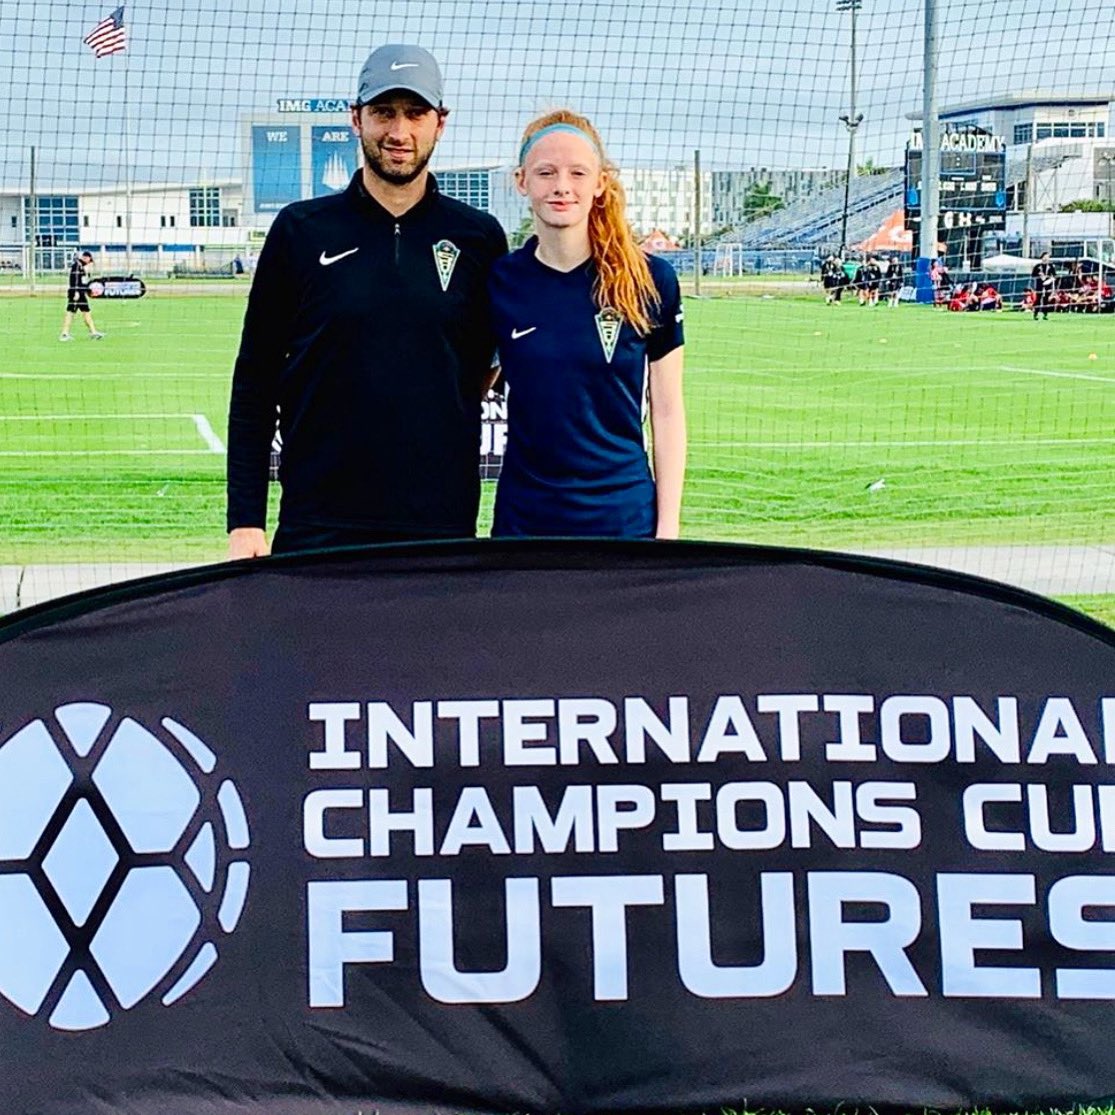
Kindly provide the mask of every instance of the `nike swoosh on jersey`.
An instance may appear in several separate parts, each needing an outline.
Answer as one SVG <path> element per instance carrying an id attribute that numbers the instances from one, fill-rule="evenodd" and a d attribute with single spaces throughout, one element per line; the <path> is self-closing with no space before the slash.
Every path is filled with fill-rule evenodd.
<path id="1" fill-rule="evenodd" d="M 417 62 L 407 63 L 392 62 L 390 66 L 390 71 L 397 71 L 406 68 L 415 68 L 419 65 Z"/>
<path id="2" fill-rule="evenodd" d="M 320 255 L 319 262 L 322 266 L 328 266 L 360 250 L 359 246 L 331 256 L 323 250 Z"/>
<path id="3" fill-rule="evenodd" d="M 512 329 L 511 334 L 511 339 L 515 340 L 527 335 L 535 331 L 538 327 L 531 327 L 522 330 Z"/>

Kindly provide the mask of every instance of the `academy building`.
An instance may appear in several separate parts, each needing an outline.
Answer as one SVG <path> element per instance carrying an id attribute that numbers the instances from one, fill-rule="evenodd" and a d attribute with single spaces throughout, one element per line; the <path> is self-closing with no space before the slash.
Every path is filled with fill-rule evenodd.
<path id="1" fill-rule="evenodd" d="M 1006 152 L 1006 238 L 1012 241 L 1038 241 L 1058 254 L 1058 244 L 1113 236 L 1111 212 L 1062 212 L 1064 206 L 1087 201 L 1115 203 L 1115 139 L 1112 134 L 1112 109 L 1115 93 L 1068 95 L 1033 92 L 962 103 L 940 109 L 940 125 L 954 129 L 977 128 L 1002 139 Z M 909 113 L 907 118 L 920 124 L 921 113 Z"/>

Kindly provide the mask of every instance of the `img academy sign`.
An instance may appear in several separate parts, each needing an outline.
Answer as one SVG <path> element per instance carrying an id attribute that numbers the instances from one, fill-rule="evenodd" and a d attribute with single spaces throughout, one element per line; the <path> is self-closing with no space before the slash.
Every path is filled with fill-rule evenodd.
<path id="1" fill-rule="evenodd" d="M 1115 869 L 1115 637 L 1074 613 L 1012 589 L 916 567 L 749 547 L 650 544 L 464 543 L 279 558 L 180 573 L 62 602 L 0 623 L 0 776 L 18 784 L 25 738 L 56 750 L 71 779 L 26 849 L 0 811 L 0 884 L 23 875 L 67 940 L 41 1005 L 14 1001 L 21 968 L 0 966 L 0 1109 L 57 1113 L 115 1104 L 144 1115 L 217 1115 L 260 1102 L 290 1115 L 356 1110 L 699 1111 L 732 1106 L 1061 1106 L 1115 1095 Z M 172 949 L 150 992 L 124 1003 L 129 949 L 106 966 L 87 962 L 125 876 L 112 864 L 102 892 L 59 880 L 54 849 L 108 843 L 129 868 L 143 865 L 122 821 L 121 788 L 104 792 L 97 775 L 124 721 L 136 724 L 183 769 L 175 784 L 210 801 L 150 864 L 175 874 L 209 930 Z M 54 1014 L 80 970 L 110 1021 L 62 1035 Z M 85 759 L 68 743 L 73 708 L 112 710 Z M 251 893 L 241 890 L 234 933 L 219 918 L 234 863 L 251 859 Z M 143 776 L 131 796 L 149 823 L 180 800 Z M 213 883 L 192 850 L 203 820 L 213 824 Z M 213 940 L 220 959 L 185 987 L 195 950 Z M 208 741 L 218 765 L 206 774 L 182 740 Z M 225 821 L 218 789 L 234 784 L 243 821 Z M 0 915 L 0 953 L 24 942 Z M 89 805 L 81 843 L 64 830 Z M 142 958 L 154 948 L 138 930 L 130 950 Z"/>
<path id="2" fill-rule="evenodd" d="M 310 97 L 294 98 L 285 97 L 277 99 L 276 106 L 279 113 L 326 113 L 333 114 L 349 112 L 352 102 L 349 98 L 332 98 Z"/>

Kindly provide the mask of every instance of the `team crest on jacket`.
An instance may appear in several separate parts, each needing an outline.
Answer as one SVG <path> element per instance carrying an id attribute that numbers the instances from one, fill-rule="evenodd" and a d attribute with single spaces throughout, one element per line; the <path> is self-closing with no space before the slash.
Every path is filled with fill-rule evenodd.
<path id="1" fill-rule="evenodd" d="M 615 310 L 608 308 L 604 308 L 595 315 L 596 326 L 607 363 L 611 363 L 615 351 L 623 321 L 622 316 Z"/>
<path id="2" fill-rule="evenodd" d="M 452 275 L 460 254 L 460 249 L 450 241 L 443 239 L 434 244 L 432 248 L 442 291 L 447 291 Z"/>

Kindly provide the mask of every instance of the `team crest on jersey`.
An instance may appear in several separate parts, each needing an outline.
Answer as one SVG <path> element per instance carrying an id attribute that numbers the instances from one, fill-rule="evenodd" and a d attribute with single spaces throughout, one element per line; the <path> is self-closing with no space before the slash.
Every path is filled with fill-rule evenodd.
<path id="1" fill-rule="evenodd" d="M 450 241 L 443 239 L 433 245 L 432 249 L 442 290 L 447 291 L 454 270 L 460 254 L 460 249 Z"/>
<path id="2" fill-rule="evenodd" d="M 621 315 L 616 311 L 609 308 L 604 308 L 594 316 L 599 337 L 607 362 L 611 363 L 617 344 L 623 320 Z"/>

